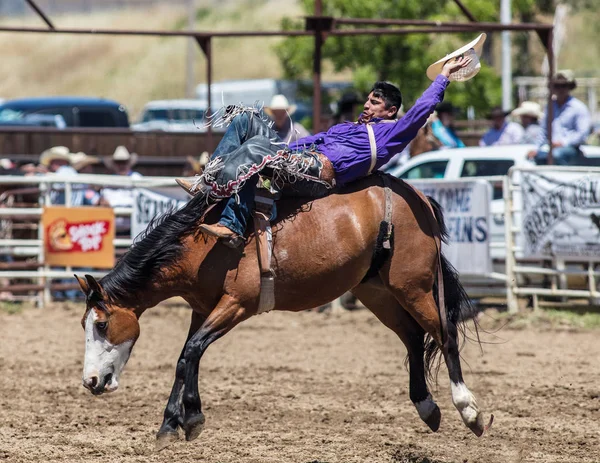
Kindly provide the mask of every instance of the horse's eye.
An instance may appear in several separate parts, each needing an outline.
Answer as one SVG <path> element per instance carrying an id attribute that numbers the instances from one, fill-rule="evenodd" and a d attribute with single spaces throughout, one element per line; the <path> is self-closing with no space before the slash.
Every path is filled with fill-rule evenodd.
<path id="1" fill-rule="evenodd" d="M 97 329 L 101 332 L 103 332 L 106 330 L 107 326 L 107 322 L 103 321 L 105 322 L 97 322 L 96 325 Z"/>

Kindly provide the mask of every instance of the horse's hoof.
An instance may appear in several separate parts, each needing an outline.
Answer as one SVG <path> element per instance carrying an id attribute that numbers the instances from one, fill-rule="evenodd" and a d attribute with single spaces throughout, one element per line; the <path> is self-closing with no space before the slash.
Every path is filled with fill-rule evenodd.
<path id="1" fill-rule="evenodd" d="M 494 418 L 493 413 L 490 417 L 489 423 L 486 425 L 484 424 L 483 413 L 478 413 L 476 421 L 474 423 L 468 424 L 469 429 L 478 437 L 480 437 L 491 428 Z"/>
<path id="2" fill-rule="evenodd" d="M 424 421 L 433 432 L 435 432 L 439 429 L 441 421 L 441 412 L 438 406 L 436 404 L 435 408 L 427 419 L 425 420 Z"/>
<path id="3" fill-rule="evenodd" d="M 170 432 L 158 433 L 156 437 L 155 447 L 155 451 L 160 451 L 166 448 L 179 439 L 179 436 L 176 430 L 175 432 Z"/>
<path id="4" fill-rule="evenodd" d="M 187 441 L 191 441 L 195 439 L 199 436 L 203 429 L 205 421 L 205 416 L 201 413 L 195 416 L 194 416 L 185 422 L 183 427 L 185 431 L 186 439 Z"/>

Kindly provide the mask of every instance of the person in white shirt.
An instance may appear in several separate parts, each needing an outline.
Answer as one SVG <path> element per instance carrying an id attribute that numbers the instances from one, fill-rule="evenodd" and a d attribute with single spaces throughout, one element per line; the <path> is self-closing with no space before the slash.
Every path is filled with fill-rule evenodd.
<path id="1" fill-rule="evenodd" d="M 521 142 L 523 144 L 536 144 L 543 135 L 543 130 L 538 121 L 543 117 L 543 113 L 539 104 L 531 101 L 523 101 L 517 109 L 513 110 L 511 114 L 514 117 L 520 117 L 521 123 L 524 129 L 524 133 Z"/>
<path id="2" fill-rule="evenodd" d="M 132 169 L 137 161 L 137 154 L 129 152 L 125 146 L 118 146 L 112 156 L 104 160 L 106 167 L 116 175 L 127 176 L 134 178 L 140 178 L 143 176 Z M 130 188 L 104 188 L 102 191 L 103 198 L 109 203 L 111 207 L 134 207 L 134 201 L 133 190 Z M 115 222 L 117 235 L 122 236 L 130 235 L 131 225 L 131 221 L 130 217 L 116 217 Z"/>
<path id="3" fill-rule="evenodd" d="M 265 106 L 264 110 L 274 122 L 273 129 L 277 134 L 281 140 L 291 142 L 310 135 L 309 131 L 299 123 L 292 120 L 291 117 L 297 109 L 297 106 L 289 103 L 288 99 L 282 94 L 274 95 L 269 106 Z"/>

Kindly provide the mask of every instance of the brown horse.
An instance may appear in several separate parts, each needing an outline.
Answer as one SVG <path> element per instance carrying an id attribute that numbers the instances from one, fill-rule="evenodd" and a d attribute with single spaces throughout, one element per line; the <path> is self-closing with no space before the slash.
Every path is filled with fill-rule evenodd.
<path id="1" fill-rule="evenodd" d="M 423 421 L 436 432 L 442 415 L 427 388 L 426 375 L 432 371 L 435 356 L 441 349 L 449 372 L 453 402 L 466 425 L 478 436 L 484 432 L 483 417 L 472 394 L 463 382 L 459 356 L 457 328 L 468 307 L 468 301 L 454 270 L 438 252 L 445 229 L 441 210 L 435 202 L 432 209 L 425 198 L 400 181 L 391 179 L 394 233 L 391 252 L 378 268 L 373 269 L 374 253 L 384 213 L 385 196 L 379 176 L 370 176 L 321 199 L 312 200 L 284 199 L 278 203 L 279 214 L 274 226 L 273 268 L 275 275 L 275 310 L 301 311 L 324 304 L 350 290 L 388 327 L 398 335 L 407 348 L 410 373 L 410 397 Z M 176 438 L 178 426 L 182 427 L 188 440 L 196 439 L 204 424 L 198 387 L 199 362 L 207 347 L 238 324 L 257 313 L 260 290 L 256 246 L 252 232 L 244 249 L 230 249 L 196 231 L 205 206 L 205 199 L 194 197 L 182 210 L 166 215 L 153 225 L 105 277 L 98 282 L 88 275 L 78 280 L 87 298 L 87 307 L 82 322 L 85 330 L 86 342 L 83 383 L 93 394 L 114 391 L 118 386 L 119 376 L 139 335 L 138 319 L 145 310 L 172 296 L 182 296 L 193 308 L 188 336 L 176 366 L 175 380 L 157 437 L 160 448 Z M 446 311 L 438 311 L 436 278 L 441 264 Z"/>

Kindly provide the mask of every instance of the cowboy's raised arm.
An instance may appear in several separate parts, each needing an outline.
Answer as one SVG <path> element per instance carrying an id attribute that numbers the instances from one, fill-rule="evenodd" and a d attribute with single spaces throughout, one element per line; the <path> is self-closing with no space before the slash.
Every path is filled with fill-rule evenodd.
<path id="1" fill-rule="evenodd" d="M 451 60 L 444 65 L 441 72 L 433 82 L 411 108 L 407 111 L 405 115 L 394 124 L 389 133 L 385 135 L 383 140 L 377 140 L 379 146 L 381 141 L 385 144 L 392 141 L 397 142 L 405 142 L 407 143 L 415 137 L 418 131 L 426 122 L 429 117 L 434 111 L 436 107 L 443 99 L 445 90 L 450 83 L 449 76 L 453 73 L 470 65 L 473 60 L 468 57 L 461 57 L 455 60 Z"/>

